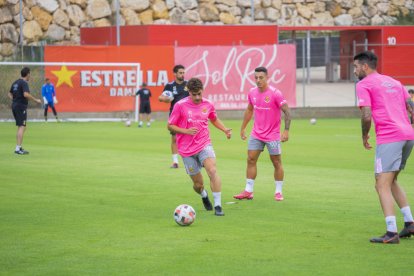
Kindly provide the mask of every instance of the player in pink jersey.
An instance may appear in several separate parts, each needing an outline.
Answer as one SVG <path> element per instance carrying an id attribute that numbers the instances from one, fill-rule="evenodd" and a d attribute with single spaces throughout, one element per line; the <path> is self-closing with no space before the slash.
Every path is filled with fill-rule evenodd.
<path id="1" fill-rule="evenodd" d="M 245 112 L 240 134 L 242 139 L 246 139 L 245 129 L 254 114 L 254 124 L 248 144 L 248 153 L 246 175 L 246 183 L 245 190 L 239 194 L 232 196 L 236 199 L 253 199 L 253 192 L 254 182 L 257 175 L 257 161 L 266 144 L 274 169 L 274 177 L 276 189 L 274 197 L 276 201 L 282 201 L 284 198 L 282 192 L 284 173 L 281 157 L 281 146 L 280 142 L 286 142 L 289 138 L 289 129 L 291 120 L 289 108 L 287 102 L 280 91 L 268 85 L 268 73 L 266 68 L 262 67 L 255 68 L 255 79 L 257 87 L 250 90 L 248 97 L 248 105 Z M 281 110 L 285 114 L 284 121 L 285 125 L 282 135 L 280 134 L 281 116 Z"/>
<path id="2" fill-rule="evenodd" d="M 191 178 L 193 182 L 193 189 L 201 195 L 204 206 L 208 211 L 213 209 L 206 190 L 204 188 L 203 178 L 201 172 L 201 168 L 204 167 L 210 179 L 210 185 L 214 200 L 215 215 L 220 216 L 224 215 L 221 202 L 221 180 L 216 169 L 216 162 L 215 153 L 211 143 L 210 135 L 208 127 L 209 120 L 215 127 L 224 132 L 229 140 L 231 137 L 231 129 L 225 127 L 225 126 L 217 116 L 213 103 L 202 97 L 203 87 L 202 81 L 194 77 L 188 81 L 187 86 L 189 93 L 189 97 L 183 99 L 176 103 L 169 118 L 168 125 L 169 130 L 176 133 L 176 139 L 178 152 L 182 157 L 187 173 Z"/>
<path id="3" fill-rule="evenodd" d="M 375 168 L 376 188 L 385 218 L 387 231 L 383 236 L 370 239 L 373 243 L 399 243 L 401 237 L 409 237 L 414 234 L 414 228 L 413 217 L 405 194 L 397 181 L 398 174 L 405 166 L 414 144 L 414 129 L 410 123 L 408 113 L 413 117 L 411 106 L 411 99 L 407 91 L 400 82 L 388 76 L 377 73 L 377 56 L 369 51 L 357 54 L 354 58 L 354 73 L 360 80 L 357 84 L 356 89 L 358 97 L 358 105 L 361 110 L 362 143 L 367 150 L 372 148 L 369 142 L 369 134 L 372 118 L 374 122 L 377 141 L 375 160 Z M 394 200 L 399 206 L 404 217 L 405 224 L 403 230 L 398 234 L 394 209 Z"/>

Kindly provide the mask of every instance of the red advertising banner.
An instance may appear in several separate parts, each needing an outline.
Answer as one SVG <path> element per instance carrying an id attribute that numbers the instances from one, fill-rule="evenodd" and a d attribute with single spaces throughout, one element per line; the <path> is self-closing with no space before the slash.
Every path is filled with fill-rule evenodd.
<path id="1" fill-rule="evenodd" d="M 158 98 L 167 82 L 173 78 L 172 71 L 174 64 L 174 48 L 169 46 L 123 46 L 119 47 L 113 46 L 47 46 L 45 50 L 45 62 L 63 62 L 68 64 L 60 64 L 46 67 L 45 74 L 55 86 L 57 98 L 59 102 L 58 107 L 59 112 L 99 112 L 132 111 L 135 107 L 135 93 L 137 89 L 137 82 L 145 81 L 152 93 L 151 106 L 153 111 L 168 111 L 169 105 L 158 102 Z M 118 65 L 114 63 L 123 63 L 128 65 Z"/>
<path id="2" fill-rule="evenodd" d="M 199 78 L 203 81 L 205 89 L 203 96 L 207 98 L 213 102 L 217 110 L 231 110 L 244 109 L 247 105 L 247 94 L 250 89 L 255 86 L 254 75 L 254 68 L 261 66 L 268 68 L 269 85 L 277 88 L 282 92 L 290 107 L 296 107 L 296 50 L 294 45 L 267 45 L 265 46 L 209 46 L 187 47 L 175 47 L 175 63 L 184 65 L 186 68 L 186 79 L 193 77 Z"/>

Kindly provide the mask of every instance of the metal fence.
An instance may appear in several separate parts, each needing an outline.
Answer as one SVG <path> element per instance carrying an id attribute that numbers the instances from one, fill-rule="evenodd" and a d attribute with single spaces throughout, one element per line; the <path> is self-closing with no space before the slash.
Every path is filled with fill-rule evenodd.
<path id="1" fill-rule="evenodd" d="M 340 41 L 339 36 L 326 35 L 321 37 L 314 37 L 306 36 L 302 38 L 281 40 L 280 43 L 288 43 L 296 45 L 296 63 L 297 67 L 296 76 L 297 81 L 296 90 L 296 107 L 321 107 L 356 106 L 355 83 L 355 79 L 353 76 L 352 59 L 355 54 L 360 51 L 390 45 L 363 43 L 353 43 L 352 49 L 347 56 L 340 52 Z M 0 111 L 10 110 L 10 100 L 7 95 L 13 81 L 20 77 L 20 67 L 6 67 L 0 66 Z M 44 45 L 39 46 L 24 46 L 22 50 L 18 49 L 14 57 L 15 61 L 20 61 L 35 62 L 44 60 Z M 30 83 L 31 90 L 35 96 L 39 96 L 44 77 L 44 71 L 42 67 L 32 68 L 32 77 Z M 397 44 L 392 46 L 397 51 L 407 51 L 408 48 L 414 51 L 414 44 Z M 390 75 L 402 81 L 410 79 L 414 79 L 414 71 L 404 74 Z M 407 56 L 407 60 L 391 60 L 393 66 L 402 68 L 407 61 L 412 63 L 411 56 Z M 34 103 L 30 103 L 29 108 L 35 107 Z M 407 88 L 414 88 L 414 82 L 413 85 L 408 85 Z M 0 120 L 2 117 L 4 112 L 0 112 Z"/>

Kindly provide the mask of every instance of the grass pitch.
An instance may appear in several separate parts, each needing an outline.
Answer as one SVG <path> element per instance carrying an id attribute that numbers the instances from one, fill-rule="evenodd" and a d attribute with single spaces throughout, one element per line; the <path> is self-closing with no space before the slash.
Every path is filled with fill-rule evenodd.
<path id="1" fill-rule="evenodd" d="M 163 122 L 156 122 L 149 128 L 126 127 L 121 123 L 29 123 L 23 147 L 31 152 L 28 156 L 13 155 L 16 128 L 13 123 L 0 123 L 0 275 L 271 275 L 280 274 L 303 275 L 342 275 L 346 274 L 369 275 L 409 274 L 413 271 L 414 239 L 402 240 L 400 245 L 369 244 L 368 239 L 385 231 L 385 224 L 374 187 L 373 174 L 374 151 L 366 151 L 362 146 L 359 120 L 321 120 L 311 126 L 307 120 L 293 120 L 289 142 L 283 144 L 283 158 L 285 173 L 284 202 L 274 202 L 273 170 L 266 150 L 259 159 L 254 200 L 223 205 L 226 216 L 217 217 L 203 209 L 199 196 L 193 192 L 191 183 L 183 168 L 170 170 L 170 137 Z M 218 171 L 223 183 L 223 202 L 233 202 L 232 195 L 241 191 L 245 184 L 246 143 L 239 138 L 240 121 L 224 121 L 234 130 L 232 140 L 226 140 L 224 134 L 211 127 L 212 139 L 217 157 Z M 174 207 L 184 203 L 192 205 L 197 213 L 196 222 L 189 227 L 179 227 L 173 220 Z M 413 160 L 413 156 L 399 179 L 414 207 Z M 398 226 L 402 227 L 402 217 L 397 208 Z"/>

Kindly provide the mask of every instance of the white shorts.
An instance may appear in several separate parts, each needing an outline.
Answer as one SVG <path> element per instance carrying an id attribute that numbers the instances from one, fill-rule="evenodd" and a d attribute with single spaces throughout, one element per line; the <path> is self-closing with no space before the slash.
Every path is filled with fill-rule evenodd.
<path id="1" fill-rule="evenodd" d="M 248 150 L 254 150 L 263 151 L 264 149 L 265 144 L 270 154 L 271 155 L 279 155 L 282 153 L 280 141 L 274 140 L 276 141 L 270 141 L 266 142 L 252 137 L 250 137 L 248 143 Z"/>
<path id="2" fill-rule="evenodd" d="M 203 150 L 196 154 L 188 157 L 183 157 L 183 162 L 186 169 L 187 174 L 190 175 L 194 175 L 198 174 L 203 166 L 204 161 L 208 158 L 216 158 L 214 150 L 212 146 L 213 145 L 207 145 Z"/>
<path id="3" fill-rule="evenodd" d="M 394 172 L 402 170 L 405 167 L 407 160 L 411 153 L 412 149 L 414 145 L 414 140 L 409 140 L 407 141 L 403 141 L 383 144 L 377 145 L 376 149 L 375 162 L 375 172 L 376 174 L 388 172 Z"/>

